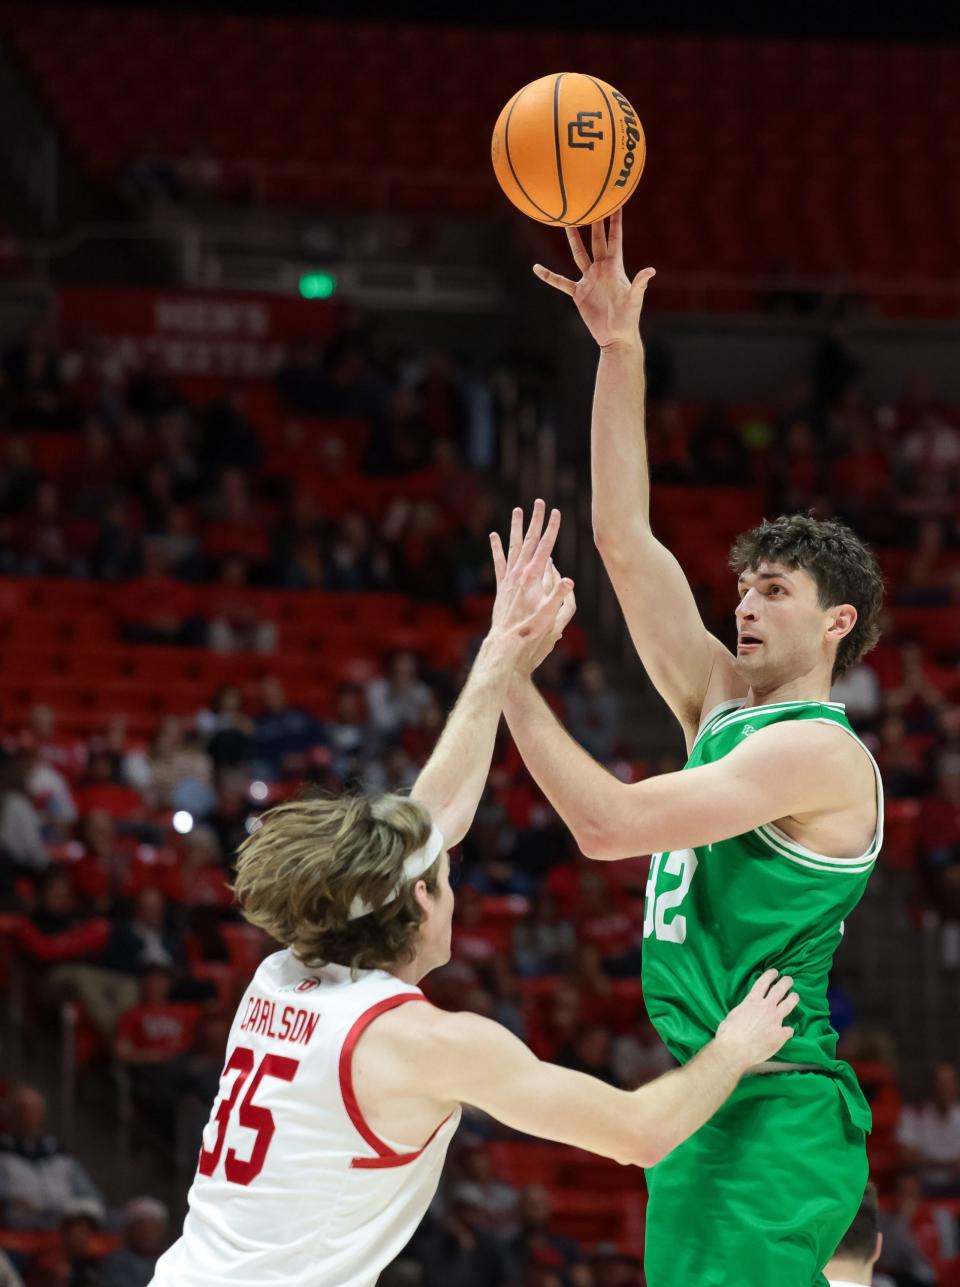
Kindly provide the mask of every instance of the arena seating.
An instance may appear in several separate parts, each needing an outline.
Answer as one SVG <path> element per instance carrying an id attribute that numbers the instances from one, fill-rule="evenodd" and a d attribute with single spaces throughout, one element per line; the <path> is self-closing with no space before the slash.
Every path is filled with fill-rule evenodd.
<path id="1" fill-rule="evenodd" d="M 792 271 L 926 281 L 916 299 L 900 298 L 896 309 L 956 312 L 950 288 L 958 260 L 960 52 L 951 47 L 892 46 L 521 32 L 190 15 L 155 11 L 82 10 L 18 3 L 0 7 L 0 26 L 90 172 L 110 180 L 135 158 L 148 153 L 174 161 L 193 155 L 221 163 L 220 189 L 227 195 L 241 186 L 268 202 L 315 208 L 395 208 L 508 213 L 487 165 L 490 129 L 501 106 L 520 85 L 551 70 L 583 67 L 615 84 L 634 101 L 648 133 L 648 169 L 634 202 L 651 261 L 667 272 L 657 290 L 663 306 L 671 269 L 717 273 Z M 734 288 L 719 298 L 728 307 L 749 306 L 752 298 Z M 948 278 L 940 297 L 931 296 L 931 280 Z"/>

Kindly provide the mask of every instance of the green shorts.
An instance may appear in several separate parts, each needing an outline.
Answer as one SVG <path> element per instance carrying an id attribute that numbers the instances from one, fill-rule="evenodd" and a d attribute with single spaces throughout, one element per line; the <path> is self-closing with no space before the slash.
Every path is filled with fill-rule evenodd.
<path id="1" fill-rule="evenodd" d="M 821 1272 L 858 1211 L 868 1176 L 864 1130 L 853 1124 L 839 1085 L 829 1076 L 811 1072 L 787 1072 L 747 1076 L 715 1117 L 647 1173 L 649 1193 L 646 1227 L 645 1271 L 648 1287 L 813 1287 L 827 1282 Z"/>

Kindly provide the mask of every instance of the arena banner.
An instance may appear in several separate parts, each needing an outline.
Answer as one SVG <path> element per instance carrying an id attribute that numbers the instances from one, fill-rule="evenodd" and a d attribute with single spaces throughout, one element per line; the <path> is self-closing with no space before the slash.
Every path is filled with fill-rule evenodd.
<path id="1" fill-rule="evenodd" d="M 299 337 L 321 343 L 335 325 L 340 309 L 333 302 L 280 296 L 183 289 L 67 287 L 59 292 L 59 329 L 62 342 L 81 345 L 99 338 L 109 340 L 117 358 L 127 366 L 140 366 L 145 358 L 151 359 L 167 376 L 261 378 L 272 374 L 288 342 Z"/>

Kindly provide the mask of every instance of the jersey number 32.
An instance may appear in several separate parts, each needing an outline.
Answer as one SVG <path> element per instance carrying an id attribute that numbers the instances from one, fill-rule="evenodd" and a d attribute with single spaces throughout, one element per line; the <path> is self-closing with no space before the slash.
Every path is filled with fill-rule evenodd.
<path id="1" fill-rule="evenodd" d="M 682 944 L 686 939 L 687 918 L 678 911 L 689 890 L 698 865 L 698 860 L 693 850 L 686 849 L 663 854 L 655 854 L 652 859 L 646 887 L 644 929 L 644 938 L 654 935 L 658 940 Z M 679 883 L 673 888 L 657 894 L 656 887 L 661 865 L 665 874 L 679 876 Z"/>

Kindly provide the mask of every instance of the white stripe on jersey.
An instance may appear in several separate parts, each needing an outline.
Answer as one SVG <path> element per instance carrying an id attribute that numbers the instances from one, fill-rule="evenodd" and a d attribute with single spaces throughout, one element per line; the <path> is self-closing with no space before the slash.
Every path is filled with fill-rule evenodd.
<path id="1" fill-rule="evenodd" d="M 378 1137 L 365 1120 L 353 1089 L 352 1055 L 361 1034 L 382 1013 L 404 1003 L 426 1000 L 420 990 L 383 971 L 361 971 L 354 980 L 346 967 L 331 965 L 308 967 L 286 950 L 264 960 L 241 1002 L 232 1025 L 219 1093 L 208 1124 L 182 1236 L 158 1262 L 153 1287 L 373 1287 L 381 1271 L 408 1243 L 436 1191 L 449 1142 L 459 1122 L 460 1110 L 444 1121 L 419 1150 Z"/>

